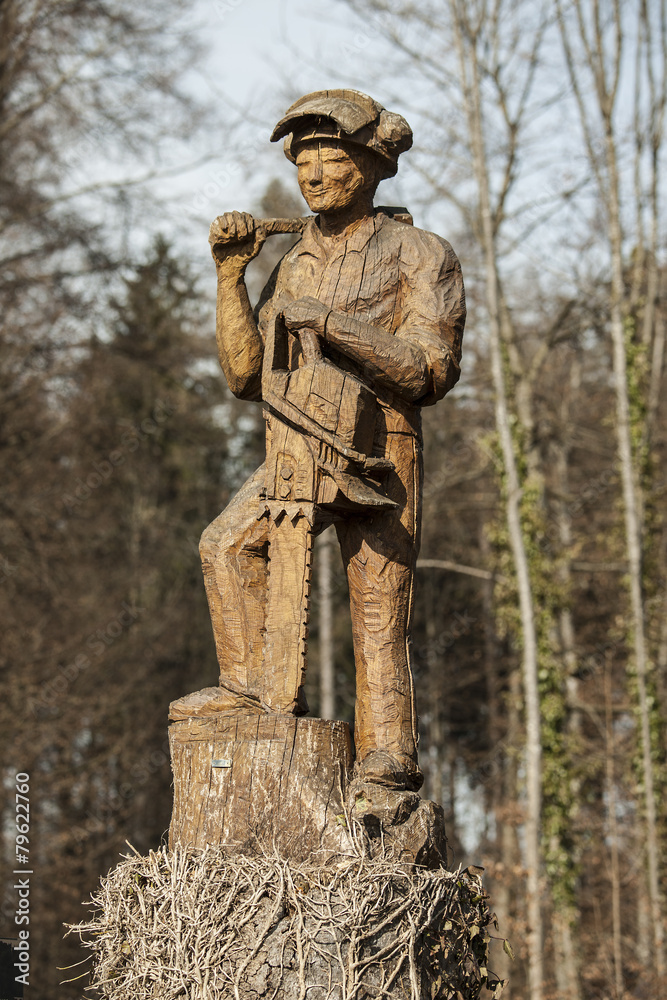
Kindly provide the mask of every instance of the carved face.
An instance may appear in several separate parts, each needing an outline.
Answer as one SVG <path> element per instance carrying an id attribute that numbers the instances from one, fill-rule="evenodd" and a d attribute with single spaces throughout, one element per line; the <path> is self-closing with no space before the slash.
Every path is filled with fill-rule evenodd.
<path id="1" fill-rule="evenodd" d="M 378 172 L 373 155 L 364 150 L 319 141 L 305 144 L 297 152 L 296 161 L 300 190 L 312 212 L 334 212 L 348 207 L 358 200 L 373 194 L 378 180 Z"/>

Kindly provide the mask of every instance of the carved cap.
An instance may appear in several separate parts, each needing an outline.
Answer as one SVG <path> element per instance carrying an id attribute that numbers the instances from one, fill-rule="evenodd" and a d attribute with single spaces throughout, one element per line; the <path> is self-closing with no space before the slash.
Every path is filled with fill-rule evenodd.
<path id="1" fill-rule="evenodd" d="M 387 111 L 383 106 L 369 96 L 357 91 L 348 89 L 334 89 L 314 92 L 304 96 L 291 106 L 275 127 L 271 136 L 272 143 L 285 137 L 284 148 L 285 154 L 292 163 L 296 160 L 295 147 L 302 142 L 317 139 L 335 139 L 369 149 L 382 160 L 384 168 L 383 177 L 391 177 L 396 173 L 398 156 L 412 146 L 412 132 L 407 122 L 401 115 Z"/>

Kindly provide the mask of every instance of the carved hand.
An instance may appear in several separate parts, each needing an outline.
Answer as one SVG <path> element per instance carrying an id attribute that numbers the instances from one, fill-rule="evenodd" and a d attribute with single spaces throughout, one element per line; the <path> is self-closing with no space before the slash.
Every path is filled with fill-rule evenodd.
<path id="1" fill-rule="evenodd" d="M 210 227 L 209 240 L 213 257 L 219 271 L 242 274 L 250 261 L 258 255 L 266 239 L 267 235 L 251 214 L 232 211 L 217 217 Z"/>
<path id="2" fill-rule="evenodd" d="M 302 328 L 306 327 L 311 329 L 320 335 L 324 336 L 326 320 L 331 310 L 312 296 L 307 296 L 296 300 L 288 304 L 283 311 L 284 322 L 290 331 L 297 331 Z"/>

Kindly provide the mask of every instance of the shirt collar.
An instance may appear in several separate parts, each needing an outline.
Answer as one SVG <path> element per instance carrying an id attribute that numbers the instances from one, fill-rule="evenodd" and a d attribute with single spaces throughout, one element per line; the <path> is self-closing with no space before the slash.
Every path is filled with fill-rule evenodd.
<path id="1" fill-rule="evenodd" d="M 373 215 L 366 218 L 348 239 L 333 240 L 323 236 L 318 225 L 319 215 L 310 219 L 304 228 L 300 242 L 295 247 L 296 256 L 309 255 L 319 258 L 325 257 L 329 259 L 333 259 L 352 251 L 357 252 L 363 251 L 370 241 L 384 224 L 387 218 L 383 213 L 376 210 Z"/>

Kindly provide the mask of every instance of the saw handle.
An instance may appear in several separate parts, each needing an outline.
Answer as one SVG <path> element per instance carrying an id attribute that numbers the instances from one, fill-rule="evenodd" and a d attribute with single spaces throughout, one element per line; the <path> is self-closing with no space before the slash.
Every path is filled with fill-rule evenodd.
<path id="1" fill-rule="evenodd" d="M 322 353 L 318 335 L 310 328 L 304 327 L 299 330 L 299 337 L 304 359 L 308 364 L 322 359 Z"/>

